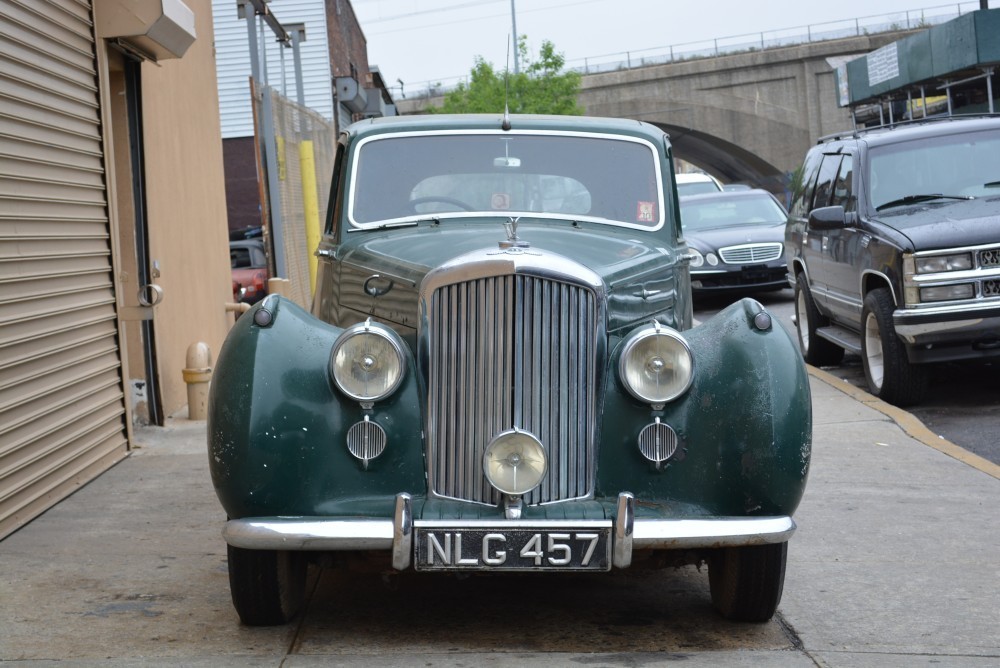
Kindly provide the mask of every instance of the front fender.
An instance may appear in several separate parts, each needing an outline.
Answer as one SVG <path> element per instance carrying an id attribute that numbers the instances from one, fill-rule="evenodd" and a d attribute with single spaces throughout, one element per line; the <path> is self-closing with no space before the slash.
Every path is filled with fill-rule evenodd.
<path id="1" fill-rule="evenodd" d="M 419 493 L 426 488 L 423 475 L 420 408 L 417 375 L 410 355 L 404 384 L 389 399 L 376 403 L 368 416 L 387 432 L 386 452 L 369 462 L 367 470 L 348 452 L 345 443 L 348 429 L 366 415 L 361 406 L 336 391 L 328 370 L 330 351 L 342 330 L 318 320 L 289 300 L 273 295 L 240 317 L 223 345 L 213 377 L 208 410 L 208 449 L 210 470 L 216 493 L 230 518 L 258 516 L 340 514 L 349 502 L 351 514 L 391 515 L 393 497 L 400 489 Z M 260 327 L 253 318 L 263 307 L 271 313 L 271 324 Z"/>
<path id="2" fill-rule="evenodd" d="M 621 490 L 633 491 L 637 500 L 637 514 L 644 512 L 667 516 L 696 514 L 725 516 L 791 515 L 802 497 L 810 463 L 812 426 L 810 390 L 804 364 L 792 339 L 775 319 L 766 330 L 755 324 L 755 316 L 765 311 L 755 300 L 745 299 L 730 306 L 710 320 L 684 333 L 694 356 L 694 381 L 687 394 L 656 411 L 632 398 L 620 383 L 618 371 L 618 349 L 610 359 L 599 465 L 599 495 L 610 496 Z M 658 417 L 677 432 L 680 442 L 678 455 L 658 469 L 641 455 L 636 444 L 640 430 Z"/>

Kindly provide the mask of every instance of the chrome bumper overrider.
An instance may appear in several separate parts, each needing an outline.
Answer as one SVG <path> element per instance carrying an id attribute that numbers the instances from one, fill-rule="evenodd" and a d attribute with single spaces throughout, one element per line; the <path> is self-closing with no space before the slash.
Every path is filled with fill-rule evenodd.
<path id="1" fill-rule="evenodd" d="M 413 519 L 411 496 L 399 493 L 396 498 L 394 519 L 345 518 L 327 519 L 295 517 L 251 518 L 231 520 L 224 525 L 223 536 L 229 545 L 245 549 L 333 551 L 392 550 L 392 566 L 400 571 L 410 567 L 413 550 L 413 528 L 421 523 Z M 735 517 L 692 519 L 670 519 L 636 518 L 634 514 L 634 497 L 628 492 L 619 495 L 616 518 L 613 522 L 613 565 L 618 568 L 629 567 L 634 550 L 661 549 L 696 549 L 778 543 L 788 540 L 797 528 L 790 516 L 764 517 Z M 553 528 L 564 526 L 566 521 L 552 520 Z"/>

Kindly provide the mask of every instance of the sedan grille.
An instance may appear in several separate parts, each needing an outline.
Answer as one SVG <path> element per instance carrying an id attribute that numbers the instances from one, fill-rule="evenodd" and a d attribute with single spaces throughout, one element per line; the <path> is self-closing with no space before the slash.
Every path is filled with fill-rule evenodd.
<path id="1" fill-rule="evenodd" d="M 523 498 L 529 505 L 584 497 L 592 494 L 595 463 L 598 310 L 596 294 L 587 287 L 520 274 L 478 278 L 437 288 L 430 297 L 427 321 L 428 443 L 428 473 L 431 490 L 439 496 L 495 505 L 502 499 L 483 474 L 483 451 L 496 434 L 515 427 L 536 435 L 547 451 L 548 469 L 541 485 Z"/>
<path id="2" fill-rule="evenodd" d="M 782 243 L 767 243 L 765 244 L 748 244 L 728 247 L 719 249 L 719 255 L 726 264 L 744 264 L 763 263 L 778 259 L 782 256 Z"/>

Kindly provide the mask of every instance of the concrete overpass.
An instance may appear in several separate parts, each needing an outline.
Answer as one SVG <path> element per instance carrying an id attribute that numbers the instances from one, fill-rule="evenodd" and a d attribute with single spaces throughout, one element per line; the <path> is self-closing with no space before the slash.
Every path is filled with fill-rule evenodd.
<path id="1" fill-rule="evenodd" d="M 838 106 L 834 69 L 841 62 L 869 52 L 911 33 L 899 31 L 817 42 L 584 75 L 579 100 L 588 115 L 632 118 L 654 123 L 670 135 L 677 156 L 700 167 L 726 182 L 744 182 L 780 193 L 785 190 L 789 174 L 799 166 L 807 149 L 821 136 L 852 127 L 849 111 Z M 417 113 L 440 102 L 440 98 L 405 99 L 398 103 L 399 113 Z"/>

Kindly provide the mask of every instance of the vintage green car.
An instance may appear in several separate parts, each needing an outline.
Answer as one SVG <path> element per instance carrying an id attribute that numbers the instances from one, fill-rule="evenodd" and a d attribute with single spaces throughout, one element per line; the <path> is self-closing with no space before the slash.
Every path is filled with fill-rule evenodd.
<path id="1" fill-rule="evenodd" d="M 312 313 L 277 295 L 270 295 L 237 322 L 219 355 L 211 393 L 207 443 L 213 483 L 229 520 L 224 527 L 233 602 L 244 624 L 284 624 L 300 608 L 308 565 L 324 553 L 351 552 L 388 569 L 433 572 L 576 572 L 707 562 L 712 600 L 724 615 L 735 620 L 766 621 L 780 601 L 793 514 L 804 491 L 811 453 L 811 403 L 805 367 L 791 338 L 757 302 L 745 298 L 693 329 L 688 249 L 681 236 L 670 139 L 654 126 L 636 121 L 574 117 L 433 115 L 372 120 L 353 124 L 340 138 Z"/>

